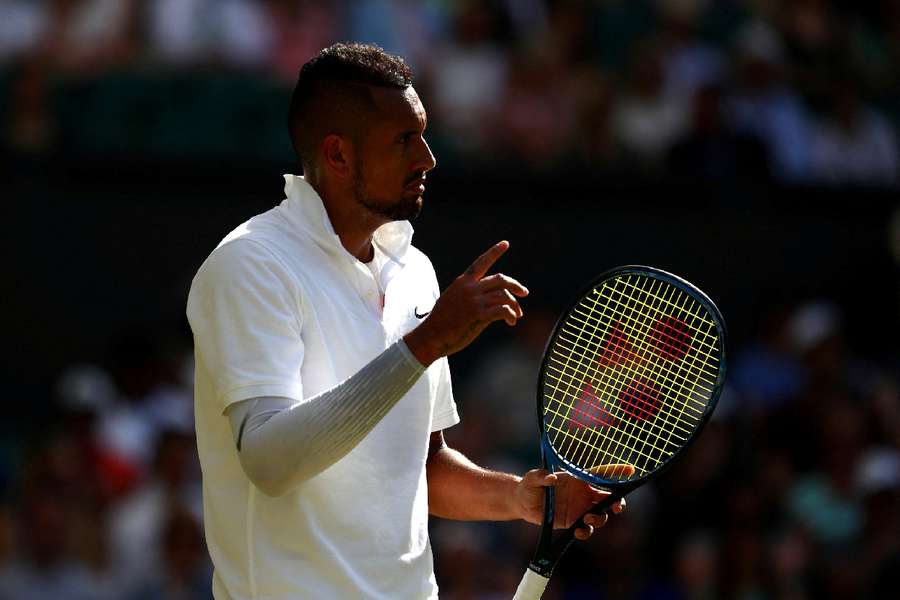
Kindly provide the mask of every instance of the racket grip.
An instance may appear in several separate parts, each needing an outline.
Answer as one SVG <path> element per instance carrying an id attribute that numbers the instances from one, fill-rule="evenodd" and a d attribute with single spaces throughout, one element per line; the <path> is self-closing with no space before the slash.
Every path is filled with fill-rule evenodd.
<path id="1" fill-rule="evenodd" d="M 590 514 L 590 513 L 602 515 L 611 513 L 612 506 L 620 501 L 625 495 L 619 492 L 611 493 L 611 494 L 593 506 L 586 514 Z M 584 525 L 583 517 L 574 525 L 579 527 Z"/>
<path id="2" fill-rule="evenodd" d="M 541 597 L 550 579 L 535 572 L 529 568 L 526 571 L 514 595 L 513 600 L 539 600 Z"/>

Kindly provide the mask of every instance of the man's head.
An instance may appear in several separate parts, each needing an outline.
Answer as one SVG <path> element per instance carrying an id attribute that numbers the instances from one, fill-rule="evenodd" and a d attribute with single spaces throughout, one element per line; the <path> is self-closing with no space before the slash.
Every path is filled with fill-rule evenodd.
<path id="1" fill-rule="evenodd" d="M 414 218 L 421 208 L 422 179 L 434 167 L 435 161 L 423 137 L 426 121 L 425 111 L 412 85 L 412 73 L 401 58 L 389 54 L 377 47 L 360 44 L 336 44 L 323 50 L 302 67 L 292 99 L 289 115 L 289 128 L 293 143 L 307 178 L 315 185 L 346 191 L 372 216 L 385 221 Z"/>

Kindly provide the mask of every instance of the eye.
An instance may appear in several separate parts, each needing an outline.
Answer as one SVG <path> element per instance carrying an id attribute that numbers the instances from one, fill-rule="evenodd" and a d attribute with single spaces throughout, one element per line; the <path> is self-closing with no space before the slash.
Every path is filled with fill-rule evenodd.
<path id="1" fill-rule="evenodd" d="M 397 141 L 405 146 L 410 144 L 416 136 L 418 132 L 414 131 L 408 131 L 401 134 L 397 137 Z"/>

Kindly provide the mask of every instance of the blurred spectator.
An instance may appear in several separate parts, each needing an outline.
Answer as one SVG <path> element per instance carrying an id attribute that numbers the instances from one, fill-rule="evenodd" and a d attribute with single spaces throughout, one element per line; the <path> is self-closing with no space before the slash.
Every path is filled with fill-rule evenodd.
<path id="1" fill-rule="evenodd" d="M 740 72 L 740 86 L 732 101 L 731 116 L 737 131 L 758 137 L 766 145 L 775 176 L 784 183 L 801 183 L 808 180 L 811 167 L 811 151 L 809 114 L 801 98 L 784 82 L 784 51 L 782 41 L 774 29 L 759 20 L 746 25 L 737 37 L 737 49 Z"/>
<path id="2" fill-rule="evenodd" d="M 202 522 L 202 499 L 193 437 L 177 431 L 169 431 L 162 434 L 157 445 L 152 473 L 144 485 L 113 507 L 110 516 L 111 540 L 117 570 L 126 581 L 141 581 L 162 570 L 165 557 L 159 554 L 165 534 L 166 520 L 173 509 L 184 511 L 197 522 Z"/>
<path id="3" fill-rule="evenodd" d="M 900 451 L 896 448 L 882 447 L 871 450 L 863 456 L 856 474 L 856 487 L 862 499 L 864 510 L 865 545 L 862 551 L 861 562 L 862 576 L 871 596 L 875 598 L 887 597 L 898 589 L 900 574 L 897 570 L 900 565 Z"/>
<path id="4" fill-rule="evenodd" d="M 100 368 L 92 365 L 76 365 L 67 369 L 61 376 L 57 384 L 57 396 L 64 415 L 64 430 L 70 437 L 74 453 L 72 457 L 78 461 L 78 476 L 96 486 L 100 502 L 106 503 L 130 491 L 136 484 L 140 474 L 136 466 L 103 446 L 100 442 L 97 429 L 98 422 L 110 411 L 118 400 L 118 392 L 110 376 Z"/>
<path id="5" fill-rule="evenodd" d="M 772 537 L 768 549 L 767 561 L 769 565 L 771 596 L 777 598 L 803 600 L 812 598 L 810 581 L 812 576 L 811 571 L 815 549 L 808 535 L 801 528 L 789 528 L 778 532 Z"/>
<path id="6" fill-rule="evenodd" d="M 334 3 L 317 2 L 312 0 L 266 0 L 269 21 L 273 27 L 274 47 L 271 58 L 274 72 L 280 79 L 293 85 L 298 76 L 300 67 L 321 49 L 339 40 L 338 17 Z"/>
<path id="7" fill-rule="evenodd" d="M 794 355 L 789 328 L 790 313 L 784 306 L 774 306 L 759 309 L 763 314 L 758 315 L 757 338 L 737 352 L 729 378 L 730 384 L 736 387 L 743 397 L 750 411 L 768 413 L 796 398 L 806 381 L 806 374 L 802 364 Z"/>
<path id="8" fill-rule="evenodd" d="M 699 21 L 708 5 L 709 0 L 660 0 L 663 21 L 662 44 L 664 51 L 663 67 L 664 92 L 666 97 L 673 101 L 684 101 L 693 96 L 701 88 L 709 88 L 722 84 L 725 74 L 725 60 L 720 50 L 703 40 L 698 31 Z"/>
<path id="9" fill-rule="evenodd" d="M 213 12 L 214 0 L 148 0 L 145 7 L 148 50 L 152 58 L 164 64 L 183 66 L 196 66 L 206 61 L 215 45 L 216 32 L 214 19 L 208 18 Z"/>
<path id="10" fill-rule="evenodd" d="M 582 164 L 597 171 L 603 165 L 611 165 L 615 159 L 616 151 L 610 122 L 614 99 L 614 88 L 607 75 L 589 67 L 584 67 L 574 74 L 574 86 L 577 102 L 578 100 L 576 120 L 578 124 L 575 141 L 575 151 Z"/>
<path id="11" fill-rule="evenodd" d="M 836 14 L 836 3 L 819 0 L 795 0 L 783 5 L 778 19 L 790 57 L 790 64 L 793 80 L 797 88 L 809 98 L 817 98 L 823 95 L 834 79 L 836 69 L 841 68 L 847 59 L 841 51 L 839 40 L 843 28 L 840 15 Z"/>
<path id="12" fill-rule="evenodd" d="M 9 104 L 5 116 L 3 144 L 18 155 L 36 157 L 47 154 L 52 148 L 57 136 L 56 124 L 50 104 L 50 84 L 46 67 L 38 58 L 23 58 L 9 70 Z"/>
<path id="13" fill-rule="evenodd" d="M 724 120 L 722 90 L 716 86 L 699 88 L 692 100 L 691 128 L 689 132 L 672 146 L 668 154 L 668 169 L 674 176 L 709 182 L 746 181 L 764 182 L 769 179 L 768 157 L 765 148 L 757 138 L 730 130 Z"/>
<path id="14" fill-rule="evenodd" d="M 577 124 L 574 118 L 576 114 L 576 100 L 569 88 L 570 82 L 560 58 L 550 53 L 536 53 L 519 58 L 511 64 L 505 93 L 501 98 L 500 105 L 504 108 L 496 116 L 497 125 L 496 140 L 502 143 L 501 147 L 509 150 L 509 159 L 523 162 L 530 167 L 546 170 L 556 167 L 572 144 Z"/>
<path id="15" fill-rule="evenodd" d="M 46 2 L 40 2 L 32 0 L 1 0 L 0 5 L 0 66 L 8 64 L 11 59 L 16 59 L 35 50 L 46 34 L 49 20 Z"/>
<path id="16" fill-rule="evenodd" d="M 69 507 L 67 529 L 68 549 L 73 560 L 77 562 L 81 579 L 80 583 L 87 591 L 85 595 L 93 600 L 119 600 L 127 586 L 126 581 L 114 567 L 109 545 L 106 507 L 100 504 Z"/>
<path id="17" fill-rule="evenodd" d="M 179 382 L 179 353 L 173 349 L 162 352 L 164 336 L 155 337 L 143 331 L 125 333 L 114 345 L 112 350 L 113 374 L 122 393 L 121 400 L 102 416 L 98 431 L 101 444 L 131 464 L 142 473 L 146 473 L 149 468 L 158 435 L 161 431 L 171 429 L 190 432 L 193 428 L 193 408 L 192 393 Z"/>
<path id="18" fill-rule="evenodd" d="M 900 180 L 900 158 L 898 154 L 896 134 L 885 119 L 869 107 L 862 104 L 853 86 L 848 82 L 834 86 L 828 116 L 819 122 L 813 131 L 812 146 L 813 173 L 816 180 L 826 184 L 895 186 Z"/>
<path id="19" fill-rule="evenodd" d="M 863 425 L 859 413 L 847 400 L 829 404 L 821 414 L 815 448 L 820 457 L 822 467 L 800 479 L 789 493 L 788 501 L 793 518 L 805 526 L 814 540 L 830 555 L 840 555 L 859 542 L 862 531 L 862 514 L 854 486 L 854 475 L 864 439 Z"/>
<path id="20" fill-rule="evenodd" d="M 212 4 L 217 12 L 210 12 L 205 18 L 217 21 L 216 43 L 219 59 L 231 66 L 246 69 L 263 67 L 269 63 L 275 44 L 274 26 L 267 11 L 260 1 L 248 0 L 219 0 Z"/>
<path id="21" fill-rule="evenodd" d="M 631 78 L 625 90 L 615 103 L 612 115 L 612 127 L 615 138 L 620 146 L 629 165 L 641 171 L 661 172 L 666 151 L 687 128 L 687 112 L 685 104 L 679 99 L 667 98 L 664 93 L 661 50 L 655 44 L 646 44 L 636 52 Z"/>
<path id="22" fill-rule="evenodd" d="M 46 51 L 58 67 L 64 71 L 76 72 L 80 75 L 127 63 L 140 48 L 136 33 L 136 0 L 49 0 L 49 27 L 45 39 Z"/>
<path id="23" fill-rule="evenodd" d="M 681 539 L 676 548 L 675 555 L 674 575 L 677 588 L 672 595 L 687 600 L 712 600 L 718 597 L 716 593 L 716 575 L 718 571 L 718 550 L 714 536 L 704 532 L 694 532 Z"/>
<path id="24" fill-rule="evenodd" d="M 162 559 L 158 569 L 148 572 L 148 578 L 129 600 L 211 600 L 213 596 L 211 591 L 212 567 L 207 555 L 200 523 L 193 515 L 175 508 L 167 514 L 161 534 L 160 544 Z"/>
<path id="25" fill-rule="evenodd" d="M 411 0 L 358 0 L 344 4 L 345 20 L 344 39 L 376 44 L 390 52 L 402 56 L 418 74 L 429 65 L 430 59 L 429 55 L 447 28 L 448 12 L 459 10 L 453 3 L 443 6 L 439 3 L 424 3 Z"/>
<path id="26" fill-rule="evenodd" d="M 752 599 L 766 597 L 766 582 L 764 578 L 764 547 L 763 533 L 758 529 L 740 525 L 732 527 L 724 532 L 719 559 L 720 569 L 718 574 L 717 589 L 718 597 L 725 598 Z"/>
<path id="27" fill-rule="evenodd" d="M 22 554 L 13 562 L 4 566 L 0 574 L 0 598 L 12 600 L 57 600 L 61 598 L 76 600 L 94 600 L 94 589 L 83 567 L 73 560 L 67 551 L 68 533 L 68 523 L 63 497 L 51 489 L 41 488 L 30 494 L 22 505 L 22 512 L 17 533 L 21 540 Z"/>
<path id="28" fill-rule="evenodd" d="M 434 69 L 428 76 L 434 99 L 434 113 L 430 120 L 437 121 L 448 137 L 449 142 L 464 153 L 487 149 L 496 135 L 495 113 L 503 109 L 497 99 L 502 97 L 509 73 L 509 55 L 499 42 L 502 15 L 485 3 L 474 2 L 463 5 L 454 22 L 455 39 L 435 48 Z"/>

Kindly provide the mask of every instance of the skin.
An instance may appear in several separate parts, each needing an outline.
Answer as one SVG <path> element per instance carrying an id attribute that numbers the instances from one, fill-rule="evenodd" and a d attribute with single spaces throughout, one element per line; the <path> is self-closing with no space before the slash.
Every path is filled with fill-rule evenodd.
<path id="1" fill-rule="evenodd" d="M 367 129 L 354 135 L 327 134 L 319 143 L 313 164 L 305 165 L 306 179 L 319 194 L 342 245 L 361 262 L 373 259 L 372 237 L 381 225 L 396 220 L 414 218 L 422 208 L 422 193 L 427 173 L 437 165 L 424 136 L 427 123 L 426 111 L 412 86 L 405 89 L 370 87 L 374 113 L 366 121 Z M 557 527 L 567 527 L 607 494 L 565 473 L 550 473 L 538 468 L 520 476 L 483 469 L 446 444 L 441 431 L 431 434 L 427 467 L 430 514 L 456 520 L 522 520 L 539 525 L 542 521 L 543 487 L 554 486 L 557 490 Z M 516 280 L 501 273 L 488 275 L 488 271 L 510 246 L 502 240 L 484 252 L 446 288 L 425 320 L 403 338 L 410 350 L 424 366 L 467 347 L 491 323 L 502 320 L 512 327 L 524 314 L 518 300 L 528 295 L 528 289 Z M 607 516 L 589 515 L 575 537 L 585 539 L 606 522 Z M 624 500 L 612 508 L 617 513 L 625 509 Z"/>

